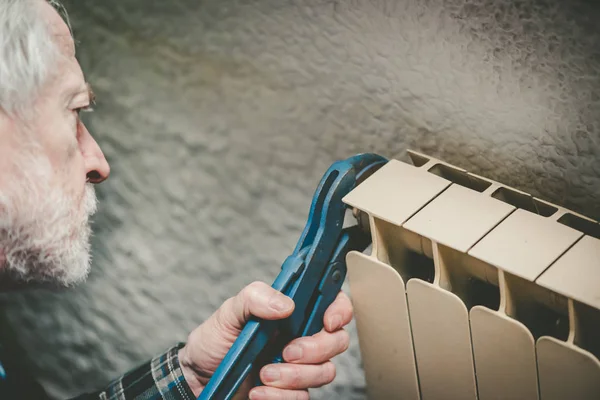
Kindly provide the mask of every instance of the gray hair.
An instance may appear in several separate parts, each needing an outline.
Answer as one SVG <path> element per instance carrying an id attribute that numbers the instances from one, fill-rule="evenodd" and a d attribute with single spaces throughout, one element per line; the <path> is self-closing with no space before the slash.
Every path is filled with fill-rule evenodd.
<path id="1" fill-rule="evenodd" d="M 59 56 L 59 52 L 55 42 L 49 33 L 49 26 L 41 14 L 43 1 L 46 1 L 59 10 L 65 19 L 66 14 L 64 9 L 57 0 L 0 0 L 0 110 L 12 115 L 26 113 L 28 106 L 32 103 L 40 89 L 51 75 L 53 67 Z"/>

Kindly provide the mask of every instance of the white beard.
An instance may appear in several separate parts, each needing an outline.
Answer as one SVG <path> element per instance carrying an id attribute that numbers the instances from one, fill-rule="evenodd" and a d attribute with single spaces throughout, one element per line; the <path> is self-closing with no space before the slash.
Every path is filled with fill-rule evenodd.
<path id="1" fill-rule="evenodd" d="M 84 197 L 81 202 L 67 195 L 62 187 L 57 184 L 49 160 L 36 150 L 20 156 L 15 164 L 18 175 L 9 182 L 3 182 L 0 192 L 0 251 L 4 252 L 5 266 L 0 265 L 0 270 L 18 283 L 38 283 L 65 286 L 71 286 L 85 280 L 89 273 L 91 262 L 89 238 L 91 234 L 89 219 L 97 210 L 97 201 L 93 185 L 87 182 Z"/>

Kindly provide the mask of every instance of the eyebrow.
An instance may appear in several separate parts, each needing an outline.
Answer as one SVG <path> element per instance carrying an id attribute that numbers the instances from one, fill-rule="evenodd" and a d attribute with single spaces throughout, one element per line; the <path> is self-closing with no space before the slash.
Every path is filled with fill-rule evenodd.
<path id="1" fill-rule="evenodd" d="M 86 86 L 90 102 L 90 104 L 95 104 L 96 98 L 96 96 L 90 83 L 88 82 L 86 82 Z"/>
<path id="2" fill-rule="evenodd" d="M 88 81 L 83 84 L 80 84 L 76 86 L 74 85 L 66 88 L 70 88 L 65 90 L 65 100 L 69 105 L 75 98 L 84 94 L 87 94 L 89 100 L 90 106 L 95 105 L 96 97 L 91 85 Z"/>

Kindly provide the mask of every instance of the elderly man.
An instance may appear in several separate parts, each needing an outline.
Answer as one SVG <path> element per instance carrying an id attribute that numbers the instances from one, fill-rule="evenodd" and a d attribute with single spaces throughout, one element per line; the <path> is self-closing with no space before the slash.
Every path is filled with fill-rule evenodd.
<path id="1" fill-rule="evenodd" d="M 84 281 L 90 268 L 88 219 L 96 210 L 95 186 L 109 177 L 109 167 L 99 147 L 78 116 L 91 106 L 93 96 L 76 59 L 74 42 L 68 25 L 57 10 L 55 1 L 39 0 L 0 0 L 0 178 L 0 288 L 7 291 L 39 285 L 71 286 Z M 193 399 L 198 396 L 251 315 L 266 319 L 280 319 L 290 315 L 294 306 L 292 300 L 263 283 L 253 283 L 225 302 L 212 316 L 189 334 L 186 343 L 174 343 L 172 348 L 110 383 L 107 387 L 95 393 L 81 395 L 80 398 L 109 399 Z M 324 315 L 324 330 L 313 336 L 299 339 L 289 344 L 283 353 L 286 363 L 265 366 L 256 372 L 265 385 L 251 389 L 245 386 L 240 391 L 240 398 L 263 399 L 308 399 L 308 389 L 328 384 L 335 378 L 335 369 L 330 359 L 347 350 L 349 338 L 344 328 L 352 318 L 352 307 L 349 298 L 341 293 Z M 13 372 L 0 357 L 0 399 L 23 399 L 27 397 L 22 374 Z"/>

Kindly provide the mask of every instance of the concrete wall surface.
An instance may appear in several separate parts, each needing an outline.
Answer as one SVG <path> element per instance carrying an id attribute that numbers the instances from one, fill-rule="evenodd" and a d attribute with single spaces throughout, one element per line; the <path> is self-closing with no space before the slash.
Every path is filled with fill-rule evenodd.
<path id="1" fill-rule="evenodd" d="M 96 388 L 181 339 L 230 296 L 255 279 L 271 282 L 299 238 L 317 182 L 333 161 L 365 150 L 403 159 L 407 148 L 421 151 L 593 217 L 600 219 L 600 6 L 596 2 L 545 0 L 152 0 L 65 1 L 78 41 L 78 57 L 99 98 L 95 113 L 84 116 L 112 166 L 112 177 L 98 188 L 101 204 L 95 223 L 93 271 L 88 283 L 67 292 L 36 291 L 2 296 L 6 330 L 9 326 L 41 381 L 58 399 Z M 364 399 L 364 383 L 354 325 L 350 326 L 352 347 L 336 361 L 339 376 L 332 385 L 312 392 L 315 399 Z"/>

